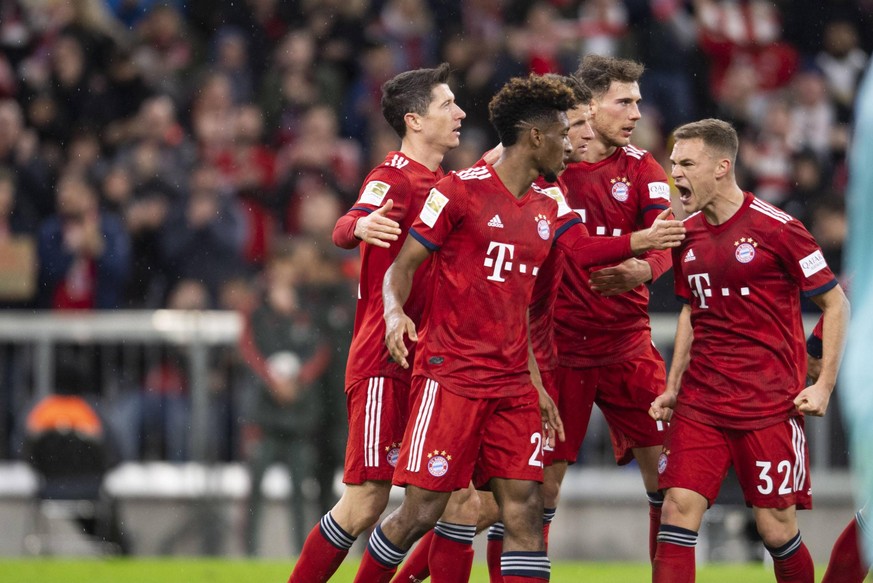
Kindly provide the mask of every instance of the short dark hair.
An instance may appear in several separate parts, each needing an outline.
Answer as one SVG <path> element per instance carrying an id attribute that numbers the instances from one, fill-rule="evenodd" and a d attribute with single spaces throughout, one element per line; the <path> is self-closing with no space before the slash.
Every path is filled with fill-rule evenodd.
<path id="1" fill-rule="evenodd" d="M 383 84 L 382 89 L 381 107 L 384 118 L 400 137 L 404 139 L 406 131 L 405 114 L 410 113 L 425 115 L 432 98 L 432 91 L 435 86 L 447 83 L 450 72 L 450 67 L 448 63 L 443 63 L 436 68 L 418 69 L 404 72 L 397 75 Z"/>
<path id="2" fill-rule="evenodd" d="M 738 150 L 738 134 L 732 125 L 722 120 L 709 118 L 682 125 L 673 131 L 673 135 L 675 140 L 701 139 L 706 147 L 730 158 L 731 162 L 735 163 Z"/>
<path id="3" fill-rule="evenodd" d="M 549 73 L 545 77 L 555 77 L 565 84 L 573 93 L 576 100 L 576 103 L 574 107 L 580 105 L 586 105 L 591 102 L 593 95 L 591 90 L 583 81 L 572 75 L 561 75 Z"/>
<path id="4" fill-rule="evenodd" d="M 551 121 L 557 119 L 557 114 L 571 109 L 577 104 L 573 91 L 562 81 L 560 76 L 545 76 L 531 75 L 526 78 L 513 78 L 501 88 L 489 103 L 489 119 L 497 132 L 501 142 L 506 147 L 515 145 L 523 122 Z"/>
<path id="5" fill-rule="evenodd" d="M 636 61 L 614 57 L 610 57 L 593 54 L 589 54 L 584 57 L 574 75 L 579 80 L 589 87 L 595 97 L 599 97 L 606 93 L 613 82 L 628 83 L 638 82 L 645 69 L 644 65 Z"/>

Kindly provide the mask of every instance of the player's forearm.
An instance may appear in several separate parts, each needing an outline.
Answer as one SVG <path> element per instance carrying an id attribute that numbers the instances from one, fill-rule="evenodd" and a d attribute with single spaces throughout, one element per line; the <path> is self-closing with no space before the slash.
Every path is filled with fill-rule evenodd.
<path id="1" fill-rule="evenodd" d="M 403 307 L 410 294 L 414 274 L 414 270 L 406 269 L 395 261 L 388 269 L 383 280 L 382 294 L 383 298 L 384 314 L 386 318 L 391 315 L 398 315 L 403 313 Z"/>
<path id="2" fill-rule="evenodd" d="M 821 367 L 818 378 L 817 384 L 822 385 L 833 391 L 844 350 L 845 338 L 850 312 L 850 306 L 848 300 L 843 293 L 839 291 L 825 306 L 823 310 L 822 351 Z"/>
<path id="3" fill-rule="evenodd" d="M 651 272 L 651 276 L 647 281 L 651 283 L 655 281 L 672 267 L 672 255 L 670 250 L 651 250 L 639 258 L 646 262 Z"/>
<path id="4" fill-rule="evenodd" d="M 674 344 L 673 356 L 670 369 L 667 380 L 667 391 L 678 395 L 682 376 L 687 369 L 690 362 L 690 354 L 693 337 L 693 333 L 690 320 L 690 308 L 686 305 L 680 313 L 677 323 L 677 327 Z"/>
<path id="5" fill-rule="evenodd" d="M 632 256 L 631 247 L 631 235 L 616 237 L 592 237 L 577 228 L 571 228 L 557 239 L 556 244 L 568 255 L 569 259 L 584 268 L 592 267 L 621 261 Z"/>
<path id="6" fill-rule="evenodd" d="M 332 239 L 335 245 L 341 248 L 348 249 L 355 249 L 362 241 L 355 236 L 354 233 L 357 222 L 361 215 L 353 210 L 338 219 L 332 234 Z"/>

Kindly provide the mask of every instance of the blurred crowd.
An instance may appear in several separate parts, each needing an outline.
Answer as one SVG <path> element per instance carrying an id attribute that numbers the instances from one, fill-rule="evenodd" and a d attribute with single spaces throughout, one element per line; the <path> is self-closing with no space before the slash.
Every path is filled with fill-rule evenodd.
<path id="1" fill-rule="evenodd" d="M 595 53 L 635 58 L 647 66 L 642 81 L 643 113 L 632 142 L 655 153 L 666 167 L 670 132 L 678 124 L 712 115 L 732 122 L 741 134 L 738 182 L 803 220 L 817 238 L 835 272 L 840 272 L 846 229 L 844 196 L 855 92 L 873 46 L 873 0 L 148 0 L 0 0 L 0 299 L 0 307 L 12 309 L 87 310 L 180 308 L 237 310 L 248 315 L 264 304 L 275 280 L 269 267 L 276 257 L 290 258 L 283 283 L 294 290 L 298 311 L 321 314 L 332 349 L 332 363 L 322 369 L 342 415 L 342 371 L 354 307 L 358 254 L 335 248 L 329 239 L 336 220 L 355 200 L 362 178 L 399 140 L 383 120 L 379 105 L 381 84 L 402 70 L 450 62 L 457 101 L 466 112 L 460 146 L 446 157 L 448 170 L 472 165 L 497 139 L 486 118 L 489 99 L 509 78 L 533 72 L 571 73 L 584 54 Z M 187 391 L 180 356 L 168 353 L 142 374 L 143 395 L 118 407 L 122 427 L 145 426 L 127 415 L 146 415 L 149 396 L 169 401 Z M 258 361 L 235 356 L 235 365 L 249 365 L 255 378 L 270 384 Z M 185 446 L 165 443 L 159 456 L 183 460 Z M 149 442 L 133 434 L 129 457 L 142 456 Z M 236 458 L 242 448 L 229 445 L 223 457 Z M 168 441 L 185 433 L 170 429 Z"/>

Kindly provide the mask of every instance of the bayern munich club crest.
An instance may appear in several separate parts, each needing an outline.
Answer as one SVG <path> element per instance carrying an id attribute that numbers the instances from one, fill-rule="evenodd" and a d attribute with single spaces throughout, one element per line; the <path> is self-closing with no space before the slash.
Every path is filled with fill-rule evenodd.
<path id="1" fill-rule="evenodd" d="M 400 444 L 393 443 L 388 447 L 386 447 L 386 460 L 388 464 L 392 467 L 396 467 L 399 457 L 400 448 Z"/>
<path id="2" fill-rule="evenodd" d="M 668 459 L 668 451 L 663 451 L 660 455 L 658 461 L 658 473 L 663 474 L 667 467 Z"/>
<path id="3" fill-rule="evenodd" d="M 758 243 L 751 238 L 746 238 L 744 237 L 734 243 L 736 247 L 735 252 L 735 256 L 738 262 L 745 264 L 751 262 L 754 258 L 756 254 L 756 250 Z"/>
<path id="4" fill-rule="evenodd" d="M 447 473 L 449 469 L 449 462 L 452 456 L 445 451 L 434 450 L 433 452 L 427 454 L 428 459 L 427 468 L 430 474 L 435 477 L 441 477 Z"/>
<path id="5" fill-rule="evenodd" d="M 620 202 L 628 201 L 630 184 L 625 176 L 622 178 L 615 178 L 611 179 L 612 187 L 611 193 L 614 199 Z"/>
<path id="6" fill-rule="evenodd" d="M 545 240 L 549 240 L 551 235 L 550 225 L 548 219 L 543 215 L 541 214 L 534 217 L 537 222 L 537 232 L 541 239 Z"/>

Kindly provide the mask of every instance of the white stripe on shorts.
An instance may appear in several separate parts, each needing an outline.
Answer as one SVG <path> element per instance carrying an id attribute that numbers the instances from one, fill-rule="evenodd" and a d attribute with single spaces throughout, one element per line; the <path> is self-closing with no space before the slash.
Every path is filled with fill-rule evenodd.
<path id="1" fill-rule="evenodd" d="M 792 427 L 792 438 L 795 456 L 794 475 L 794 491 L 797 492 L 803 488 L 806 478 L 805 455 L 805 435 L 803 430 L 800 426 L 796 419 L 790 419 L 789 421 Z"/>
<path id="2" fill-rule="evenodd" d="M 427 431 L 432 414 L 436 395 L 439 386 L 437 382 L 429 379 L 427 379 L 425 383 L 424 391 L 418 413 L 416 417 L 410 447 L 410 451 L 409 460 L 406 467 L 407 471 L 416 472 L 420 470 L 423 451 Z"/>
<path id="3" fill-rule="evenodd" d="M 368 388 L 365 409 L 364 440 L 364 467 L 378 467 L 380 458 L 379 452 L 381 425 L 381 417 L 384 383 L 384 377 L 373 377 L 368 380 Z"/>

